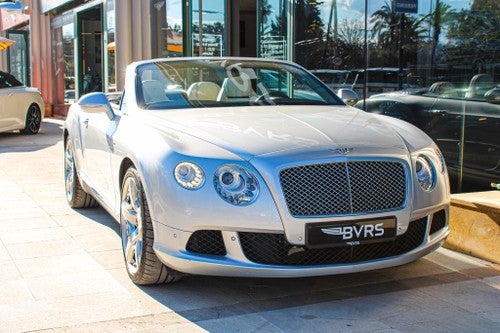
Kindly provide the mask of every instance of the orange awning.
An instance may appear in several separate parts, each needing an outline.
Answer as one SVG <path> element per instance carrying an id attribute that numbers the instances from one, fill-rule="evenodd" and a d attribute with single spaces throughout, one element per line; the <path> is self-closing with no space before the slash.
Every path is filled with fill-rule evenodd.
<path id="1" fill-rule="evenodd" d="M 174 52 L 182 53 L 183 51 L 183 46 L 181 45 L 180 45 L 171 44 L 167 45 L 167 51 Z"/>
<path id="2" fill-rule="evenodd" d="M 4 37 L 0 37 L 0 50 L 5 50 L 15 43 L 15 41 L 10 39 L 8 39 Z"/>

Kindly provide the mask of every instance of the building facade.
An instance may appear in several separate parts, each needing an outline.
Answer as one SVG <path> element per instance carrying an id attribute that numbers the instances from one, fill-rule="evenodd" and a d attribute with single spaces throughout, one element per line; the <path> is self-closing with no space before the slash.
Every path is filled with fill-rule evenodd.
<path id="1" fill-rule="evenodd" d="M 83 94 L 93 91 L 119 91 L 123 88 L 125 68 L 132 61 L 164 57 L 195 56 L 246 56 L 291 60 L 312 71 L 333 89 L 346 88 L 355 90 L 362 100 L 373 95 L 406 89 L 417 92 L 421 90 L 445 98 L 436 99 L 427 106 L 440 119 L 426 118 L 420 127 L 434 135 L 450 164 L 457 165 L 457 179 L 452 182 L 453 191 L 491 189 L 500 177 L 500 136 L 491 133 L 500 123 L 500 104 L 471 96 L 472 85 L 481 83 L 491 90 L 498 86 L 500 79 L 500 6 L 498 0 L 109 0 L 20 0 L 22 9 L 17 11 L 24 23 L 2 26 L 2 35 L 17 38 L 11 53 L 0 53 L 0 64 L 22 77 L 26 83 L 40 88 L 50 113 L 64 116 L 69 104 Z M 464 175 L 470 169 L 481 169 L 474 177 L 481 179 L 481 187 L 468 186 Z M 478 111 L 477 119 L 465 121 L 471 100 Z M 395 101 L 388 100 L 378 108 L 394 109 Z M 436 133 L 436 124 L 447 130 L 447 137 Z M 478 132 L 469 129 L 471 123 L 482 124 Z M 453 87 L 453 95 L 439 92 L 446 87 Z M 486 139 L 476 138 L 477 133 L 487 133 Z M 21 56 L 23 45 L 21 38 L 25 38 L 25 53 Z M 2 22 L 7 10 L 0 10 Z"/>

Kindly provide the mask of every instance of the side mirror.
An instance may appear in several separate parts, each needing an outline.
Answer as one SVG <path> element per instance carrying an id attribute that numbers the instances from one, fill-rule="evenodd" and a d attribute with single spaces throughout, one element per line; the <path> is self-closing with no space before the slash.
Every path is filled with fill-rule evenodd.
<path id="1" fill-rule="evenodd" d="M 500 104 L 500 88 L 494 88 L 485 93 L 485 97 L 487 102 L 493 104 Z"/>
<path id="2" fill-rule="evenodd" d="M 352 106 L 357 103 L 359 99 L 359 95 L 354 91 L 350 89 L 347 89 L 343 88 L 338 90 L 338 94 L 345 102 L 347 104 L 351 106 Z"/>
<path id="3" fill-rule="evenodd" d="M 93 113 L 106 113 L 109 119 L 114 119 L 115 115 L 111 106 L 105 94 L 101 92 L 93 92 L 95 93 L 90 93 L 83 96 L 79 99 L 78 104 L 84 112 Z"/>

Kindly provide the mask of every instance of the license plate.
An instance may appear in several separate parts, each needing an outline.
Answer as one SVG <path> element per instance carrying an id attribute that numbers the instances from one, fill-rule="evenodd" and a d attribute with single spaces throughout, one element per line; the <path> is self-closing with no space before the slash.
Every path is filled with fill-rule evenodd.
<path id="1" fill-rule="evenodd" d="M 342 246 L 350 246 L 394 240 L 396 236 L 396 217 L 387 217 L 389 218 L 370 219 L 350 221 L 319 223 L 314 223 L 306 224 L 306 243 L 309 248 L 316 248 Z"/>

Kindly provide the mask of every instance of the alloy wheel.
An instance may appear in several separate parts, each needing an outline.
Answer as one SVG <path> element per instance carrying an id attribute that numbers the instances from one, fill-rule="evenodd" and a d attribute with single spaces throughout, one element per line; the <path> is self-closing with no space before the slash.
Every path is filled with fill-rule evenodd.
<path id="1" fill-rule="evenodd" d="M 31 133 L 37 133 L 40 127 L 41 123 L 41 116 L 39 111 L 37 107 L 33 105 L 29 107 L 28 116 L 28 122 L 27 126 Z"/>
<path id="2" fill-rule="evenodd" d="M 73 153 L 71 147 L 70 141 L 68 140 L 65 151 L 65 183 L 66 197 L 69 203 L 72 199 L 75 188 L 75 180 L 74 176 L 75 172 L 75 167 Z"/>
<path id="3" fill-rule="evenodd" d="M 131 274 L 135 274 L 139 269 L 142 257 L 143 243 L 142 217 L 140 191 L 136 180 L 131 177 L 129 177 L 124 184 L 121 202 L 121 211 L 122 219 L 121 223 L 122 243 L 127 268 Z"/>

